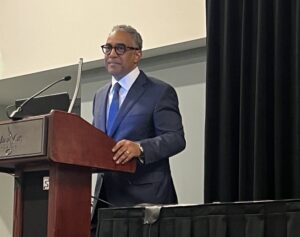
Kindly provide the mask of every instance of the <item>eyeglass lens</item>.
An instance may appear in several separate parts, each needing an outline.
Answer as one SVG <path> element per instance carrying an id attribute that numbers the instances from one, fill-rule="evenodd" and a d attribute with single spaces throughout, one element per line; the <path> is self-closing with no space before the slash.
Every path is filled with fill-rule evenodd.
<path id="1" fill-rule="evenodd" d="M 110 54 L 113 48 L 114 48 L 117 54 L 120 55 L 124 54 L 126 52 L 126 48 L 127 48 L 125 44 L 117 44 L 113 47 L 112 45 L 108 44 L 101 46 L 104 54 Z"/>

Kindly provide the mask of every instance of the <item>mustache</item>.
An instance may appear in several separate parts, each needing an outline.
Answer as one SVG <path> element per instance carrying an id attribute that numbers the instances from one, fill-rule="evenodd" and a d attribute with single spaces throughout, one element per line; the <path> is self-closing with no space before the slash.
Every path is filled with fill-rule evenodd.
<path id="1" fill-rule="evenodd" d="M 105 63 L 110 64 L 121 64 L 121 62 L 112 60 L 109 60 Z"/>

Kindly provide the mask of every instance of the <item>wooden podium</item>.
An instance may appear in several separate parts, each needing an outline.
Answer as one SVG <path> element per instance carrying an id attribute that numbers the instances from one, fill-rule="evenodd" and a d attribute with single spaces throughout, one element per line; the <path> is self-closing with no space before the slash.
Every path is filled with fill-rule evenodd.
<path id="1" fill-rule="evenodd" d="M 10 121 L 0 122 L 0 172 L 15 174 L 15 191 L 14 210 L 13 237 L 90 237 L 91 207 L 91 173 L 102 170 L 111 170 L 125 172 L 134 172 L 136 167 L 135 161 L 124 165 L 116 165 L 112 159 L 113 154 L 111 150 L 115 143 L 112 139 L 76 115 L 58 111 L 52 111 L 49 115 L 32 117 L 18 121 Z"/>

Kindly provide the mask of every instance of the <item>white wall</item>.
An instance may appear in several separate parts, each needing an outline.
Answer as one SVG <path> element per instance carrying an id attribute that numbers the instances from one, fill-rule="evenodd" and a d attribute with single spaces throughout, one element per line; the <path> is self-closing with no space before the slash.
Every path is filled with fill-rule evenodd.
<path id="1" fill-rule="evenodd" d="M 7 174 L 0 173 L 0 236 L 3 237 L 10 237 L 12 236 L 11 232 L 12 228 L 13 208 L 13 199 L 14 201 L 13 188 L 14 181 L 13 177 Z M 4 115 L 5 108 L 1 106 L 0 107 L 0 121 L 5 120 L 7 120 L 7 118 L 5 114 Z"/>
<path id="2" fill-rule="evenodd" d="M 186 149 L 175 157 L 171 159 L 171 168 L 176 189 L 178 193 L 179 203 L 184 204 L 199 204 L 204 202 L 204 133 L 205 111 L 205 90 L 206 84 L 204 83 L 197 84 L 179 87 L 175 87 L 179 96 L 180 102 L 180 108 L 183 118 L 183 122 L 186 138 Z"/>
<path id="3" fill-rule="evenodd" d="M 0 121 L 8 119 L 7 118 L 7 117 L 5 113 L 5 106 L 0 104 Z"/>
<path id="4" fill-rule="evenodd" d="M 12 229 L 13 209 L 13 203 L 14 197 L 13 192 L 14 182 L 14 178 L 8 174 L 0 173 L 0 236 L 3 237 L 11 237 L 12 235 Z M 4 112 L 5 108 L 4 107 L 0 105 L 0 121 L 7 120 L 7 118 Z"/>
<path id="5" fill-rule="evenodd" d="M 0 15 L 0 74 L 0 79 L 12 77 L 78 63 L 77 62 L 80 57 L 84 58 L 85 62 L 101 58 L 100 47 L 106 40 L 107 35 L 114 24 L 131 24 L 141 32 L 145 40 L 143 48 L 148 49 L 205 37 L 205 0 L 180 0 L 175 2 L 171 0 L 154 0 L 150 1 L 130 0 L 126 1 L 120 0 L 109 2 L 94 0 L 83 1 L 79 0 L 54 0 L 48 1 L 28 0 L 24 1 L 18 0 L 1 0 Z"/>
<path id="6" fill-rule="evenodd" d="M 13 202 L 14 198 L 13 191 L 13 184 L 14 180 L 13 177 L 12 177 L 7 174 L 0 173 L 0 236 L 3 237 L 11 237 L 12 235 L 13 215 Z"/>

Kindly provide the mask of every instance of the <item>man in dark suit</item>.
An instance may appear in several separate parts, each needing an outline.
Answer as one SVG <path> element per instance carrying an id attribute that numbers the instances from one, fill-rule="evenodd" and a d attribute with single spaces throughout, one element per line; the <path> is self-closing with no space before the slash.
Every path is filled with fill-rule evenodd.
<path id="1" fill-rule="evenodd" d="M 106 133 L 118 143 L 113 147 L 114 161 L 118 164 L 125 164 L 133 159 L 137 159 L 137 171 L 133 174 L 114 172 L 106 172 L 98 175 L 95 192 L 95 196 L 103 199 L 117 206 L 128 206 L 142 203 L 165 204 L 177 204 L 177 197 L 171 175 L 169 162 L 169 158 L 186 148 L 181 116 L 179 111 L 177 95 L 173 87 L 166 83 L 148 76 L 137 67 L 142 55 L 142 39 L 140 35 L 134 28 L 124 25 L 114 27 L 102 49 L 105 56 L 105 65 L 107 70 L 112 76 L 112 81 L 97 92 L 94 98 L 93 108 L 94 126 Z M 118 109 L 113 109 L 115 101 L 115 91 L 118 98 Z M 111 118 L 112 111 L 117 114 L 115 118 Z M 98 203 L 94 202 L 94 209 Z"/>

